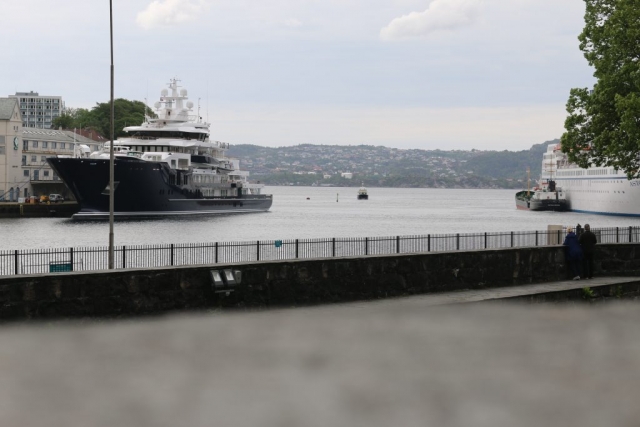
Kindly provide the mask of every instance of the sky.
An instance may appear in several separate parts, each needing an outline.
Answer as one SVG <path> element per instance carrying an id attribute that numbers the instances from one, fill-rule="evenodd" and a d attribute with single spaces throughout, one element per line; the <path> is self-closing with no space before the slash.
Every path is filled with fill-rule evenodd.
<path id="1" fill-rule="evenodd" d="M 400 148 L 440 149 L 521 150 L 562 135 L 566 102 L 571 88 L 592 86 L 593 74 L 579 48 L 578 36 L 583 28 L 584 0 L 113 0 L 115 97 L 155 102 L 171 77 L 177 77 L 204 118 L 211 122 L 211 138 L 235 144 L 253 144 L 275 147 L 301 144 L 376 145 Z M 4 4 L 0 16 L 0 33 L 6 50 L 0 70 L 0 97 L 31 90 L 47 95 L 62 96 L 67 107 L 88 108 L 110 99 L 109 0 L 23 0 Z"/>

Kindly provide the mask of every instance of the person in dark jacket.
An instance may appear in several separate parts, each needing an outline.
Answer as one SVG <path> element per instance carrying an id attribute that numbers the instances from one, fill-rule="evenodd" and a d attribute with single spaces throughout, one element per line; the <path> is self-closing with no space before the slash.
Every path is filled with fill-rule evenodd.
<path id="1" fill-rule="evenodd" d="M 564 246 L 566 246 L 566 258 L 569 265 L 574 276 L 572 280 L 580 280 L 581 271 L 580 273 L 583 255 L 582 249 L 578 240 L 578 238 L 574 232 L 572 227 L 567 227 L 567 235 L 563 243 Z"/>
<path id="2" fill-rule="evenodd" d="M 594 233 L 590 231 L 590 225 L 585 223 L 584 229 L 585 231 L 581 234 L 579 238 L 579 242 L 583 252 L 584 258 L 583 267 L 584 277 L 588 279 L 593 278 L 594 266 L 594 260 L 593 262 L 595 247 L 597 243 L 597 239 Z"/>

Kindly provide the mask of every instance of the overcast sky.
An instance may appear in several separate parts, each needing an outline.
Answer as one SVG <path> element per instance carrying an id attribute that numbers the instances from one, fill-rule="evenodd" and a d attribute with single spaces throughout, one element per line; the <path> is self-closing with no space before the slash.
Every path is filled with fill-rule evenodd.
<path id="1" fill-rule="evenodd" d="M 155 101 L 171 76 L 180 78 L 196 106 L 200 98 L 202 116 L 212 123 L 212 138 L 236 144 L 247 143 L 270 146 L 301 144 L 374 144 L 400 148 L 520 150 L 561 135 L 569 89 L 593 84 L 592 72 L 578 48 L 577 38 L 583 26 L 584 0 L 114 0 L 115 97 Z M 61 95 L 68 107 L 89 107 L 109 99 L 109 0 L 22 0 L 4 3 L 0 15 L 0 33 L 6 51 L 0 73 L 0 97 L 31 89 L 43 95 Z"/>

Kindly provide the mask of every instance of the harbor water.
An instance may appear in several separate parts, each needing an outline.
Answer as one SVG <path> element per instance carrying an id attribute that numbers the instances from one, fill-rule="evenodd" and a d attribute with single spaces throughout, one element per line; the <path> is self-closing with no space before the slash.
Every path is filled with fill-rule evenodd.
<path id="1" fill-rule="evenodd" d="M 263 193 L 275 196 L 270 212 L 235 215 L 232 214 L 130 221 L 117 221 L 114 228 L 116 245 L 133 245 L 175 243 L 222 242 L 308 238 L 384 236 L 513 231 L 545 230 L 549 224 L 566 225 L 589 224 L 593 227 L 640 226 L 640 218 L 595 215 L 567 212 L 534 212 L 517 210 L 514 201 L 515 190 L 368 188 L 369 200 L 357 200 L 357 188 L 317 187 L 266 187 Z M 107 246 L 109 226 L 107 222 L 75 222 L 70 219 L 52 218 L 0 218 L 0 249 L 29 249 L 62 247 Z"/>

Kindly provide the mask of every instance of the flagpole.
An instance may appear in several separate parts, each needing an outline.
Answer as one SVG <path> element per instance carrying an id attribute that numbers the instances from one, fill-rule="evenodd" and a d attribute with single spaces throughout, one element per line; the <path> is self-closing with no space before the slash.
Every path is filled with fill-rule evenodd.
<path id="1" fill-rule="evenodd" d="M 115 191 L 114 186 L 114 70 L 113 47 L 113 23 L 112 0 L 109 0 L 110 12 L 110 39 L 111 61 L 111 66 L 110 70 L 111 78 L 110 91 L 111 89 L 110 106 L 110 161 L 109 192 L 109 251 L 108 268 L 113 270 L 114 266 L 114 195 Z"/>

